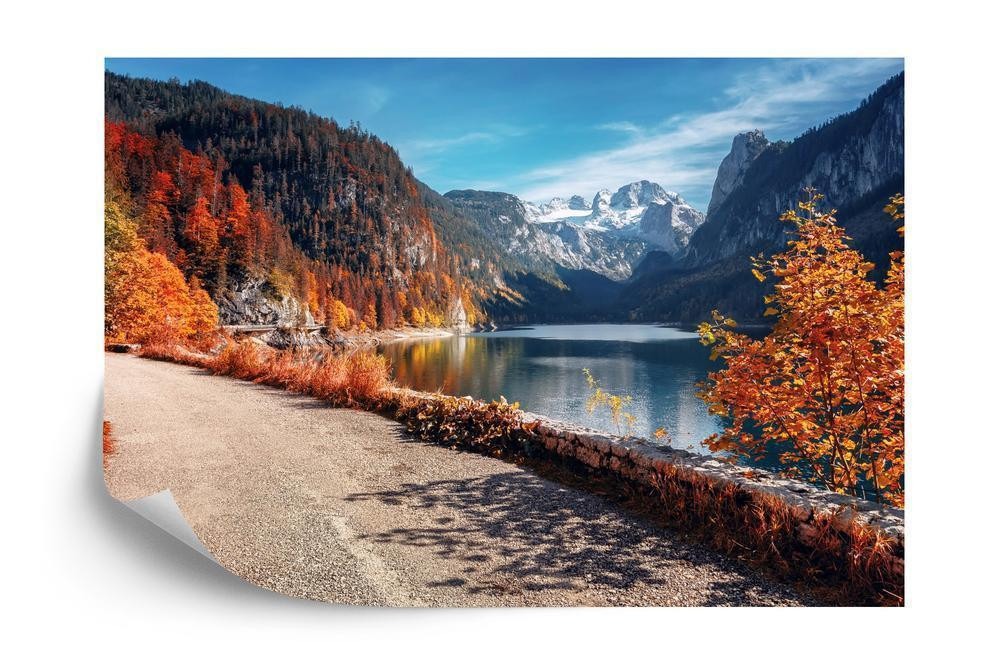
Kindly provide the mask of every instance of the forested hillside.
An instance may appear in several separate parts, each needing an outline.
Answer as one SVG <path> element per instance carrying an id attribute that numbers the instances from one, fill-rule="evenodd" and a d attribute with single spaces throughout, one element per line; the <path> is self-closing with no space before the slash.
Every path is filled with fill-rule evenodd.
<path id="1" fill-rule="evenodd" d="M 195 276 L 220 305 L 222 321 L 284 315 L 291 296 L 303 321 L 318 320 L 346 327 L 386 328 L 409 322 L 433 325 L 474 323 L 479 311 L 477 304 L 495 288 L 466 276 L 484 276 L 493 270 L 488 252 L 480 259 L 445 249 L 420 193 L 420 186 L 393 148 L 356 126 L 346 128 L 313 114 L 232 95 L 204 83 L 163 82 L 106 74 L 106 169 L 108 189 L 124 192 L 149 250 L 164 255 L 189 278 Z M 264 299 L 287 306 L 270 308 L 254 302 Z"/>

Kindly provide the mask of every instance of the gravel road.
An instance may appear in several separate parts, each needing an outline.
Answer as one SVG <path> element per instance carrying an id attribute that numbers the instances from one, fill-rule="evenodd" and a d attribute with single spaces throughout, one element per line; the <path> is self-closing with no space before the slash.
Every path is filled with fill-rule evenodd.
<path id="1" fill-rule="evenodd" d="M 105 468 L 109 491 L 120 500 L 136 499 L 169 487 L 197 536 L 222 565 L 252 583 L 284 594 L 345 604 L 395 606 L 553 606 L 802 605 L 812 601 L 790 587 L 774 583 L 749 568 L 630 515 L 597 496 L 558 485 L 510 463 L 413 441 L 397 423 L 369 413 L 331 408 L 316 400 L 228 378 L 214 377 L 202 370 L 120 354 L 106 355 L 105 409 L 119 447 Z"/>

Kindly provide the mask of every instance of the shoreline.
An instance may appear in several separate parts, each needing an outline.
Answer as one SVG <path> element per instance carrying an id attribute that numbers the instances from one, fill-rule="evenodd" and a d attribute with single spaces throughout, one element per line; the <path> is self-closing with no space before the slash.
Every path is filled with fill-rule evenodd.
<path id="1" fill-rule="evenodd" d="M 484 333 L 524 330 L 540 326 L 566 326 L 621 325 L 651 326 L 661 328 L 675 328 L 695 331 L 696 325 L 675 322 L 561 322 L 557 323 L 517 323 L 458 328 L 446 327 L 418 327 L 408 326 L 390 329 L 361 331 L 355 330 L 339 331 L 332 335 L 322 333 L 318 326 L 308 330 L 293 327 L 285 328 L 262 325 L 256 330 L 233 331 L 237 327 L 220 327 L 234 333 L 241 334 L 278 349 L 289 347 L 331 347 L 335 349 L 362 349 L 377 348 L 390 343 Z M 736 328 L 747 330 L 761 330 L 769 328 L 767 324 L 744 324 Z"/>
<path id="2" fill-rule="evenodd" d="M 330 342 L 336 346 L 356 348 L 370 347 L 374 348 L 390 343 L 417 339 L 436 338 L 443 338 L 462 334 L 458 329 L 430 327 L 403 327 L 403 328 L 358 332 L 360 331 L 340 332 L 334 337 L 329 338 Z"/>

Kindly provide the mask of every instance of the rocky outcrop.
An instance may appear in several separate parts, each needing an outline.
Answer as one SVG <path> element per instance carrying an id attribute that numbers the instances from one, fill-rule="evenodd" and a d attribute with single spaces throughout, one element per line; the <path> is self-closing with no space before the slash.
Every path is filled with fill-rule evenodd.
<path id="1" fill-rule="evenodd" d="M 450 303 L 447 315 L 447 325 L 459 332 L 467 332 L 472 330 L 468 320 L 468 316 L 461 298 L 455 297 Z"/>
<path id="2" fill-rule="evenodd" d="M 692 234 L 704 222 L 704 215 L 689 206 L 679 206 L 674 202 L 669 200 L 663 203 L 650 202 L 639 223 L 639 232 L 641 237 L 649 241 L 651 245 L 674 256 L 679 256 L 687 245 Z"/>
<path id="3" fill-rule="evenodd" d="M 610 205 L 612 194 L 608 189 L 600 189 L 595 195 L 592 202 L 591 209 L 596 213 L 605 213 L 610 209 Z"/>
<path id="4" fill-rule="evenodd" d="M 330 347 L 330 342 L 318 331 L 288 328 L 279 328 L 251 337 L 276 349 L 318 349 Z"/>
<path id="5" fill-rule="evenodd" d="M 280 294 L 265 278 L 252 278 L 233 284 L 217 300 L 221 325 L 272 325 L 284 328 L 315 325 L 315 321 L 307 308 L 292 296 Z"/>
<path id="6" fill-rule="evenodd" d="M 762 130 L 757 129 L 739 134 L 734 139 L 730 151 L 722 161 L 719 167 L 710 202 L 706 214 L 709 215 L 721 205 L 722 201 L 742 183 L 744 174 L 749 166 L 769 144 Z"/>

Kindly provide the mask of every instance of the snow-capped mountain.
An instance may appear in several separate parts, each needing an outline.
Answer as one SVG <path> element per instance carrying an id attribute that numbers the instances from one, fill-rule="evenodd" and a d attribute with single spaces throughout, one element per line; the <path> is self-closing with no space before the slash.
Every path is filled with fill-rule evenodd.
<path id="1" fill-rule="evenodd" d="M 596 193 L 590 206 L 578 194 L 566 199 L 556 197 L 547 203 L 539 205 L 525 203 L 529 222 L 564 222 L 597 230 L 622 232 L 626 235 L 647 236 L 646 241 L 667 248 L 676 245 L 681 249 L 686 243 L 686 239 L 703 220 L 704 215 L 692 207 L 675 192 L 667 191 L 658 184 L 644 180 L 624 185 L 613 193 L 605 188 Z M 664 212 L 672 219 L 670 227 L 642 225 L 643 218 L 651 205 L 658 206 L 656 217 L 662 220 Z M 677 239 L 669 238 L 672 234 L 671 227 L 676 227 Z"/>
<path id="2" fill-rule="evenodd" d="M 658 184 L 644 180 L 625 185 L 614 192 L 604 189 L 595 194 L 590 204 L 581 196 L 557 197 L 545 203 L 526 202 L 510 194 L 473 191 L 453 191 L 444 195 L 472 215 L 511 253 L 529 260 L 545 259 L 565 268 L 591 270 L 615 280 L 628 279 L 635 265 L 651 250 L 662 250 L 676 257 L 683 255 L 692 232 L 704 221 L 704 215 L 692 207 L 676 193 L 667 191 Z"/>

